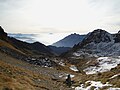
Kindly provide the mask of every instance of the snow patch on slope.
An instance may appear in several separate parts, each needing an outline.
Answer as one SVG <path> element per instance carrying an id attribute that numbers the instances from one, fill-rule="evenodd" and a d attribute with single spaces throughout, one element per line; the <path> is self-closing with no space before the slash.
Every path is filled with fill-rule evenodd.
<path id="1" fill-rule="evenodd" d="M 71 65 L 70 68 L 72 70 L 76 72 L 79 71 L 75 65 Z"/>
<path id="2" fill-rule="evenodd" d="M 87 73 L 85 74 L 94 74 L 100 72 L 105 72 L 111 70 L 113 68 L 115 68 L 119 63 L 120 65 L 120 57 L 101 57 L 97 59 L 98 65 L 96 66 L 91 66 L 83 70 Z"/>
<path id="3" fill-rule="evenodd" d="M 90 85 L 86 87 L 84 86 L 86 85 L 82 84 L 80 86 L 75 88 L 75 90 L 91 90 L 92 87 L 94 87 L 94 90 L 99 90 L 104 87 L 107 86 L 111 86 L 113 85 L 106 83 L 107 84 L 103 84 L 99 81 L 88 81 L 86 82 L 85 83 L 85 84 L 89 83 Z"/>
<path id="4" fill-rule="evenodd" d="M 110 79 L 116 78 L 116 77 L 120 76 L 120 72 L 119 74 L 113 75 Z"/>
<path id="5" fill-rule="evenodd" d="M 107 90 L 120 90 L 120 88 L 110 88 Z"/>

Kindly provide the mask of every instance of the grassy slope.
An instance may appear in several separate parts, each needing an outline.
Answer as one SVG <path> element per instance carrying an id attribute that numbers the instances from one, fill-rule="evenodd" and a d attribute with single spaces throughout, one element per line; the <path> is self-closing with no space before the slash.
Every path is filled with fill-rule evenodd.
<path id="1" fill-rule="evenodd" d="M 33 65 L 30 64 L 23 61 L 17 60 L 5 54 L 1 53 L 0 54 L 0 73 L 1 71 L 0 76 L 0 90 L 3 90 L 3 88 L 7 88 L 11 90 L 61 90 L 59 89 L 68 90 L 73 90 L 68 88 L 67 88 L 65 84 L 63 82 L 66 80 L 56 79 L 54 75 L 57 74 L 64 73 L 64 71 L 62 70 L 57 70 L 53 68 L 46 68 Z M 70 71 L 66 71 L 66 73 L 68 72 Z"/>

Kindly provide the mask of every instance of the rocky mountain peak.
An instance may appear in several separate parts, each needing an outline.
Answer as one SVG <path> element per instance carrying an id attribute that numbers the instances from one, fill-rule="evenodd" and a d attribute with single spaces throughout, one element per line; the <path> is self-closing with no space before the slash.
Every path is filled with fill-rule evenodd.
<path id="1" fill-rule="evenodd" d="M 101 29 L 97 29 L 95 30 L 89 34 L 88 35 L 84 40 L 89 43 L 92 42 L 96 43 L 105 42 L 111 42 L 113 39 L 112 35 L 106 31 Z"/>
<path id="2" fill-rule="evenodd" d="M 76 49 L 83 48 L 89 47 L 88 46 L 90 45 L 91 47 L 91 44 L 98 45 L 96 44 L 105 43 L 114 42 L 114 38 L 113 38 L 112 34 L 111 34 L 104 30 L 100 29 L 98 29 L 94 30 L 94 31 L 87 34 L 87 36 L 83 39 L 84 40 L 77 45 L 73 47 Z"/>
<path id="3" fill-rule="evenodd" d="M 94 30 L 94 31 L 87 34 L 87 35 L 83 40 L 83 41 L 76 45 L 74 47 L 69 54 L 70 54 L 70 56 L 72 51 L 72 55 L 77 56 L 82 56 L 82 55 L 86 57 L 87 55 L 89 56 L 93 55 L 92 56 L 94 55 L 99 56 L 119 56 L 120 54 L 120 34 L 119 34 L 120 32 L 115 34 L 111 34 L 106 31 L 101 29 L 96 29 L 98 30 Z"/>
<path id="4" fill-rule="evenodd" d="M 95 30 L 91 33 L 90 38 L 94 40 L 93 41 L 96 43 L 105 42 L 111 42 L 113 39 L 111 34 L 106 31 L 101 29 L 96 29 L 98 30 Z"/>

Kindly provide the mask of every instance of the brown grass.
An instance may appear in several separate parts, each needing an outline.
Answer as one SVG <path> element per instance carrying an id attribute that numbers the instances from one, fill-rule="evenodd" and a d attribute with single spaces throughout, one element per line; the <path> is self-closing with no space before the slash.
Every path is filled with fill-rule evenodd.
<path id="1" fill-rule="evenodd" d="M 34 90 L 35 86 L 34 88 L 34 82 L 33 82 L 31 77 L 32 77 L 36 76 L 30 72 L 29 71 L 18 68 L 5 63 L 1 61 L 0 62 L 0 73 L 1 71 L 0 76 L 0 89 L 3 90 L 5 90 L 2 88 L 9 88 L 11 90 Z"/>
<path id="2" fill-rule="evenodd" d="M 24 62 L 17 60 L 10 59 L 6 61 L 2 60 L 0 60 L 0 90 L 58 90 L 62 89 L 65 90 L 69 90 L 67 86 L 63 83 L 65 81 L 63 80 L 53 80 L 48 74 L 48 76 L 43 74 L 37 73 L 30 70 L 24 68 L 23 66 L 26 65 L 29 67 L 33 66 L 31 65 L 30 65 Z M 18 65 L 16 65 L 14 64 L 22 64 L 24 65 L 19 67 Z M 14 62 L 12 63 L 13 62 L 8 62 L 10 60 Z M 49 70 L 53 70 L 55 69 L 50 69 L 49 67 Z M 42 70 L 44 70 L 48 69 L 46 68 L 44 69 Z M 55 70 L 54 72 L 56 72 Z"/>
<path id="3" fill-rule="evenodd" d="M 23 52 L 17 49 L 10 44 L 0 39 L 0 48 L 2 46 L 7 47 L 14 50 L 19 52 L 23 54 L 25 54 Z"/>

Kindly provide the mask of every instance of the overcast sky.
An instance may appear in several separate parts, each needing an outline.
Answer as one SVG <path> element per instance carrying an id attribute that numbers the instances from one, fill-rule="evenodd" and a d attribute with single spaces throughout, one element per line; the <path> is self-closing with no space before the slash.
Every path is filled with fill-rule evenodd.
<path id="1" fill-rule="evenodd" d="M 101 28 L 106 30 L 110 32 L 118 32 L 116 31 L 120 30 L 120 0 L 0 0 L 0 25 L 5 28 L 7 32 L 22 33 L 71 33 L 75 32 L 80 33 L 87 33 L 94 30 L 94 29 Z"/>

